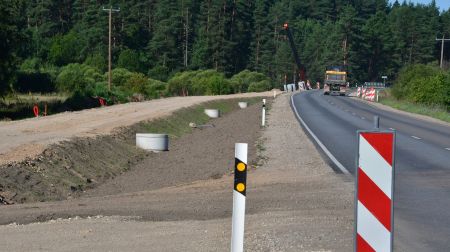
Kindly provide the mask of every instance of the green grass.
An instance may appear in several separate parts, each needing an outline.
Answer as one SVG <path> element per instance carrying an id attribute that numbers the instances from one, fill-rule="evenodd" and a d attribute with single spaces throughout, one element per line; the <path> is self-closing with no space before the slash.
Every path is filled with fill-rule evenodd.
<path id="1" fill-rule="evenodd" d="M 436 106 L 420 104 L 410 102 L 406 101 L 398 100 L 392 97 L 384 97 L 380 99 L 380 103 L 397 109 L 413 113 L 429 116 L 446 122 L 450 122 L 450 114 L 447 109 L 443 106 Z"/>
<path id="2" fill-rule="evenodd" d="M 204 113 L 204 109 L 209 108 L 219 109 L 222 116 L 223 115 L 235 110 L 239 109 L 238 105 L 238 101 L 247 101 L 251 105 L 262 101 L 260 97 L 256 97 L 254 98 L 236 99 L 218 100 L 204 103 L 194 106 L 177 110 L 171 115 L 164 118 L 157 119 L 147 122 L 141 123 L 138 127 L 150 133 L 163 133 L 168 135 L 173 138 L 177 138 L 187 133 L 191 133 L 193 129 L 189 125 L 190 121 L 198 125 L 205 124 L 211 119 Z"/>
<path id="3" fill-rule="evenodd" d="M 69 97 L 67 94 L 59 93 L 51 93 L 47 94 L 35 93 L 30 93 L 26 94 L 19 94 L 8 96 L 3 99 L 2 98 L 2 102 L 8 105 L 19 103 L 31 103 L 33 104 L 41 102 L 54 102 L 56 101 L 63 102 Z"/>

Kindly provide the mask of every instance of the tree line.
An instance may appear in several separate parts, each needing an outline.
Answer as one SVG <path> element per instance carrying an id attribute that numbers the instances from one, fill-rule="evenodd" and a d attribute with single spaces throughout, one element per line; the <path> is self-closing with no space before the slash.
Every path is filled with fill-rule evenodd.
<path id="1" fill-rule="evenodd" d="M 186 76 L 200 70 L 212 69 L 228 78 L 247 69 L 264 74 L 271 80 L 270 87 L 284 83 L 286 75 L 288 83 L 293 80 L 296 68 L 287 39 L 282 27 L 285 22 L 289 23 L 302 61 L 307 68 L 307 77 L 313 81 L 322 81 L 325 67 L 331 65 L 347 65 L 352 82 L 377 81 L 383 74 L 394 80 L 402 67 L 414 64 L 426 64 L 437 62 L 440 54 L 440 45 L 435 41 L 435 37 L 450 36 L 450 14 L 448 10 L 440 12 L 434 1 L 427 5 L 396 1 L 391 4 L 386 0 L 326 0 L 304 1 L 274 0 L 200 0 L 63 0 L 59 1 L 45 0 L 5 0 L 0 3 L 0 94 L 14 89 L 25 90 L 37 83 L 34 88 L 43 88 L 46 82 L 53 83 L 58 89 L 57 80 L 68 64 L 77 64 L 94 69 L 101 75 L 107 70 L 108 24 L 108 14 L 102 7 L 121 8 L 112 15 L 112 42 L 113 66 L 127 70 L 164 83 L 171 79 L 180 77 L 182 72 L 187 71 Z M 450 53 L 445 53 L 446 60 Z"/>

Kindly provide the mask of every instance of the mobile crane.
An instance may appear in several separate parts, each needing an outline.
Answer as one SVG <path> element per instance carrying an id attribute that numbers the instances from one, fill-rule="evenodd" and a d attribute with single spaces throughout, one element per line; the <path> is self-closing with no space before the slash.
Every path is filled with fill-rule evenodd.
<path id="1" fill-rule="evenodd" d="M 302 65 L 300 59 L 298 55 L 298 53 L 291 31 L 290 31 L 288 23 L 284 23 L 283 28 L 286 32 L 290 45 L 297 67 L 298 75 L 300 77 L 300 81 L 306 81 L 306 71 L 304 65 Z"/>

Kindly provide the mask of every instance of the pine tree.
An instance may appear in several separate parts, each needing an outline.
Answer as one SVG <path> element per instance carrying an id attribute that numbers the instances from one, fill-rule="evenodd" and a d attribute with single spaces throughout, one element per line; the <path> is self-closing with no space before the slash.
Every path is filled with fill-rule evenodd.
<path id="1" fill-rule="evenodd" d="M 20 18 L 24 16 L 23 2 L 18 0 L 3 2 L 0 6 L 0 97 L 8 90 L 14 79 L 17 66 L 16 64 L 17 60 L 16 54 L 20 45 L 24 42 L 24 38 L 21 27 L 24 27 L 25 23 L 23 19 Z"/>

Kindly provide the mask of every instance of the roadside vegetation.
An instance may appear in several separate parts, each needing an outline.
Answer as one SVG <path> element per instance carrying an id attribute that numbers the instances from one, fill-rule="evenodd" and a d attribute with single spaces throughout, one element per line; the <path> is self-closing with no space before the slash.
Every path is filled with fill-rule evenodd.
<path id="1" fill-rule="evenodd" d="M 417 64 L 405 67 L 401 70 L 397 79 L 391 89 L 386 90 L 381 97 L 380 102 L 386 105 L 402 110 L 414 113 L 426 115 L 445 121 L 450 122 L 450 71 L 441 70 L 438 66 Z"/>
<path id="2" fill-rule="evenodd" d="M 269 78 L 260 73 L 245 70 L 228 78 L 222 73 L 215 70 L 201 70 L 180 72 L 174 75 L 166 82 L 153 79 L 142 73 L 130 71 L 124 68 L 115 68 L 112 72 L 112 80 L 111 91 L 108 90 L 107 75 L 96 68 L 85 64 L 72 63 L 60 68 L 53 68 L 49 71 L 45 70 L 36 70 L 33 63 L 26 61 L 21 68 L 20 77 L 9 94 L 0 100 L 0 119 L 10 118 L 14 120 L 33 116 L 32 108 L 35 104 L 42 110 L 46 105 L 48 115 L 64 111 L 71 111 L 101 106 L 97 98 L 103 98 L 108 105 L 113 104 L 147 100 L 173 96 L 204 95 L 218 95 L 249 92 L 258 92 L 272 89 L 272 84 Z"/>

